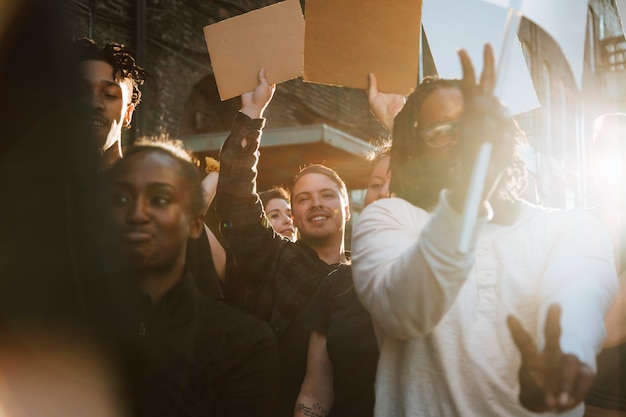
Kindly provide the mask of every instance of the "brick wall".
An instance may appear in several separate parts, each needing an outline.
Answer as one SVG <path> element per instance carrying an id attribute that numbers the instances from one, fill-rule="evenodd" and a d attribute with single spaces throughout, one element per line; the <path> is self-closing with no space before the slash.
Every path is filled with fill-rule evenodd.
<path id="1" fill-rule="evenodd" d="M 142 89 L 144 98 L 136 113 L 134 123 L 140 134 L 154 135 L 160 133 L 179 134 L 179 126 L 186 103 L 195 85 L 212 71 L 202 29 L 205 25 L 274 3 L 269 0 L 233 0 L 211 1 L 189 0 L 146 0 L 145 20 L 147 39 L 143 46 L 135 43 L 135 30 L 137 14 L 132 0 L 106 0 L 102 1 L 64 0 L 64 4 L 71 16 L 71 23 L 75 36 L 92 36 L 97 42 L 115 41 L 124 43 L 137 50 L 143 47 L 144 60 L 139 62 L 149 73 L 149 77 Z M 267 113 L 269 127 L 315 123 L 326 123 L 367 140 L 374 140 L 385 133 L 369 112 L 366 95 L 364 91 L 303 83 L 299 78 L 280 85 Z"/>

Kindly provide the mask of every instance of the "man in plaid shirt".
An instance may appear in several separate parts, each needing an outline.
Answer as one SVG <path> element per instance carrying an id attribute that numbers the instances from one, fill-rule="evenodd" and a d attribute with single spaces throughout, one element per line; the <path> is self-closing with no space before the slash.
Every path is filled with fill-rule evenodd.
<path id="1" fill-rule="evenodd" d="M 346 262 L 344 247 L 345 223 L 350 217 L 346 187 L 335 171 L 321 165 L 313 165 L 305 168 L 297 175 L 292 188 L 292 209 L 295 223 L 301 235 L 296 243 L 283 238 L 265 225 L 263 208 L 256 192 L 256 169 L 261 132 L 265 122 L 263 114 L 276 89 L 266 81 L 264 70 L 259 72 L 259 83 L 254 91 L 242 94 L 242 108 L 236 117 L 231 133 L 222 147 L 220 155 L 220 175 L 215 201 L 217 213 L 221 221 L 221 230 L 227 241 L 238 268 L 238 277 L 244 277 L 249 296 L 245 303 L 252 313 L 269 322 L 275 332 L 279 342 L 281 373 L 279 416 L 292 416 L 295 402 L 305 374 L 308 342 L 310 331 L 304 324 L 304 310 L 322 279 L 339 265 Z"/>

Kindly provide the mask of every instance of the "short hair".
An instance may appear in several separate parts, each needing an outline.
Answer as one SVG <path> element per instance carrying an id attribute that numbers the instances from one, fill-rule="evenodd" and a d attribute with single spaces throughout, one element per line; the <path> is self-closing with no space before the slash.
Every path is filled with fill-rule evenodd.
<path id="1" fill-rule="evenodd" d="M 74 47 L 77 59 L 80 62 L 88 60 L 94 60 L 103 61 L 109 64 L 113 67 L 113 78 L 118 77 L 131 80 L 132 87 L 131 102 L 136 105 L 140 103 L 141 99 L 141 92 L 138 86 L 143 84 L 148 73 L 141 67 L 137 63 L 133 52 L 123 44 L 113 42 L 104 44 L 101 48 L 93 39 L 87 38 L 80 38 L 74 41 Z"/>
<path id="2" fill-rule="evenodd" d="M 424 185 L 438 180 L 426 177 L 418 162 L 420 150 L 418 133 L 421 127 L 417 124 L 417 117 L 424 101 L 431 93 L 441 88 L 456 88 L 462 91 L 462 81 L 458 79 L 445 79 L 434 76 L 427 76 L 420 84 L 407 98 L 406 104 L 394 120 L 392 139 L 390 170 L 391 175 L 390 191 L 396 195 L 423 209 L 430 210 L 437 204 L 440 190 Z M 498 193 L 500 197 L 509 200 L 519 200 L 527 184 L 527 173 L 525 165 L 518 152 L 516 145 L 511 161 L 501 181 Z M 511 139 L 518 144 L 526 142 L 526 138 L 514 119 L 510 118 L 505 121 L 505 128 L 511 132 Z"/>
<path id="3" fill-rule="evenodd" d="M 294 188 L 299 179 L 306 175 L 311 173 L 315 173 L 323 175 L 327 177 L 333 181 L 337 185 L 340 190 L 342 197 L 345 199 L 346 203 L 349 201 L 347 190 L 345 183 L 338 174 L 335 170 L 321 164 L 311 164 L 300 169 L 299 173 L 295 177 L 293 183 Z"/>
<path id="4" fill-rule="evenodd" d="M 190 191 L 190 210 L 192 215 L 203 215 L 204 209 L 204 194 L 202 184 L 202 178 L 199 167 L 199 163 L 195 157 L 185 148 L 183 142 L 179 140 L 169 138 L 166 134 L 161 136 L 145 137 L 140 138 L 130 147 L 125 152 L 123 157 L 115 162 L 107 171 L 107 177 L 110 178 L 122 168 L 131 156 L 144 152 L 159 152 L 167 155 L 176 160 L 180 168 L 185 183 L 189 185 Z"/>
<path id="5" fill-rule="evenodd" d="M 276 186 L 268 190 L 264 191 L 258 193 L 264 208 L 270 200 L 275 199 L 280 199 L 284 200 L 290 204 L 290 192 L 286 189 L 282 187 Z"/>

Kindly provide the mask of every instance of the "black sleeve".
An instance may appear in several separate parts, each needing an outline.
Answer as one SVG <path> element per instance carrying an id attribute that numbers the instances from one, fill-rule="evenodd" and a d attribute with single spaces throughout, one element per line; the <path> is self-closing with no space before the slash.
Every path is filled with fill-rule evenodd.
<path id="1" fill-rule="evenodd" d="M 237 265 L 244 277 L 253 279 L 265 276 L 264 271 L 269 267 L 283 239 L 270 228 L 265 227 L 263 221 L 264 215 L 261 202 L 256 192 L 256 183 L 260 138 L 264 119 L 251 119 L 242 113 L 238 113 L 229 136 L 224 143 L 220 152 L 220 172 L 215 200 L 216 213 L 220 221 L 220 230 L 225 238 Z M 241 145 L 245 138 L 247 144 L 243 149 Z"/>

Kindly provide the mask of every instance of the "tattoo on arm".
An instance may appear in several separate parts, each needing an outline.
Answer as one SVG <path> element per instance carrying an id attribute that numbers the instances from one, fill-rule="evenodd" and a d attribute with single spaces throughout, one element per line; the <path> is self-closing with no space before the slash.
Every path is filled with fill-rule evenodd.
<path id="1" fill-rule="evenodd" d="M 328 411 L 318 402 L 316 402 L 310 407 L 305 406 L 302 402 L 295 405 L 295 411 L 298 412 L 307 417 L 325 417 L 328 415 Z"/>

